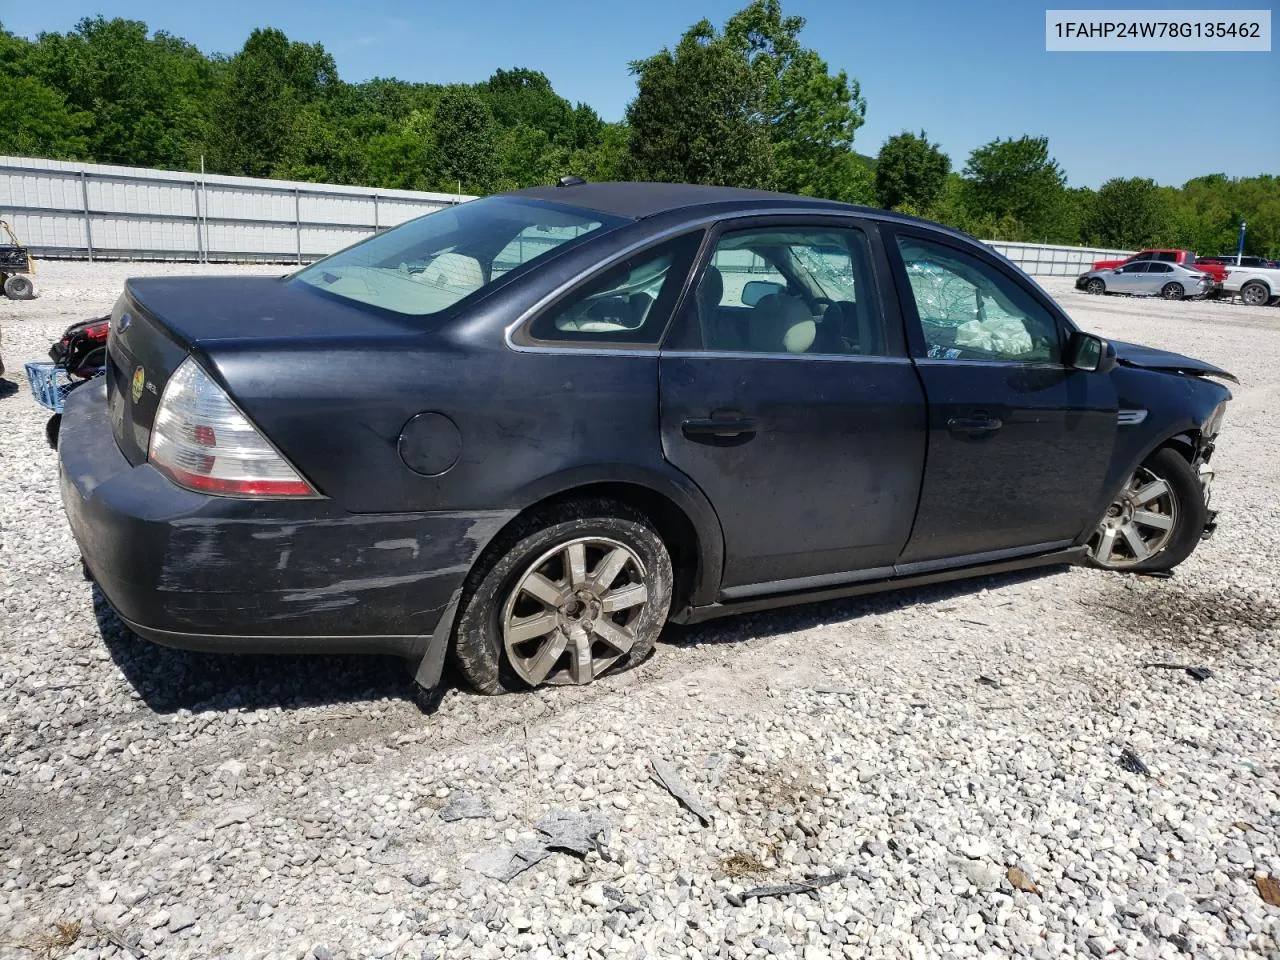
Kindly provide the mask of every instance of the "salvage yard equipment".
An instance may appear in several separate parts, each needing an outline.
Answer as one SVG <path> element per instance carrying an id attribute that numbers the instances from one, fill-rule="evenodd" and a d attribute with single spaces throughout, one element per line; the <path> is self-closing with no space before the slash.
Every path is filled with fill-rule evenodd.
<path id="1" fill-rule="evenodd" d="M 34 263 L 27 250 L 20 242 L 7 222 L 0 219 L 0 228 L 9 242 L 0 242 L 0 287 L 8 298 L 16 300 L 26 300 L 33 299 L 35 295 L 34 283 L 29 275 L 35 272 Z"/>

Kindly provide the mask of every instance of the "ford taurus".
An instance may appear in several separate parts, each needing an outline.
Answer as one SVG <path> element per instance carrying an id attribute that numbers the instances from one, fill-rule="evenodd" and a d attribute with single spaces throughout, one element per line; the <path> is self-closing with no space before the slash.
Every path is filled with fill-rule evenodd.
<path id="1" fill-rule="evenodd" d="M 1229 397 L 1222 370 L 1179 355 L 1107 341 L 1083 331 L 1028 277 L 981 242 L 919 219 L 808 198 L 726 188 L 575 182 L 476 200 L 411 221 L 281 278 L 131 279 L 113 311 L 105 377 L 68 398 L 59 447 L 63 501 L 88 571 L 129 629 L 160 644 L 219 651 L 393 652 L 411 661 L 420 684 L 435 685 L 448 656 L 477 690 L 494 693 L 556 683 L 581 683 L 641 661 L 668 620 L 688 623 L 739 611 L 1052 564 L 1083 562 L 1117 570 L 1164 571 L 1183 561 L 1212 526 L 1209 464 Z"/>

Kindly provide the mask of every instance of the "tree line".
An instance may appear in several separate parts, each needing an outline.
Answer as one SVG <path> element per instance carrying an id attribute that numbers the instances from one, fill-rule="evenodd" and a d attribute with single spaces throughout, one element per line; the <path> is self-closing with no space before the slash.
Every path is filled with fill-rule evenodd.
<path id="1" fill-rule="evenodd" d="M 185 170 L 198 169 L 202 157 L 210 173 L 481 194 L 552 182 L 568 172 L 593 180 L 662 180 L 759 187 L 899 210 L 937 220 L 983 238 L 1123 247 L 1177 246 L 1208 254 L 1234 250 L 1239 221 L 1249 220 L 1247 253 L 1280 256 L 1280 178 L 1270 174 L 1238 179 L 1212 173 L 1172 188 L 1144 178 L 1111 178 L 1099 188 L 1070 187 L 1044 136 L 999 138 L 972 151 L 960 168 L 923 131 L 890 137 L 874 158 L 853 150 L 868 108 L 857 81 L 799 42 L 804 18 L 784 15 L 779 0 L 754 0 L 718 28 L 705 18 L 689 28 L 678 42 L 630 65 L 638 88 L 622 122 L 607 123 L 588 105 L 560 97 L 544 74 L 529 68 L 499 69 L 483 83 L 439 85 L 382 78 L 354 84 L 341 81 L 333 58 L 321 45 L 292 41 L 278 29 L 255 29 L 235 55 L 208 55 L 187 41 L 134 20 L 85 18 L 73 30 L 26 39 L 0 29 L 0 153 Z"/>

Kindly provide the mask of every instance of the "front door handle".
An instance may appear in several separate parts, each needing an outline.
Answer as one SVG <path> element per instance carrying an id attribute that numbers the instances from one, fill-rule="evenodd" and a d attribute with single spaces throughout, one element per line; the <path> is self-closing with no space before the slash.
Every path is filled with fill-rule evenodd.
<path id="1" fill-rule="evenodd" d="M 684 435 L 688 438 L 705 442 L 712 442 L 736 439 L 741 440 L 749 439 L 757 433 L 758 421 L 754 418 L 746 417 L 736 410 L 714 410 L 709 418 L 690 418 L 682 421 L 681 428 Z"/>
<path id="2" fill-rule="evenodd" d="M 989 435 L 1000 429 L 1003 425 L 1002 420 L 984 415 L 977 415 L 968 417 L 958 417 L 947 420 L 947 426 L 954 435 L 977 438 Z"/>

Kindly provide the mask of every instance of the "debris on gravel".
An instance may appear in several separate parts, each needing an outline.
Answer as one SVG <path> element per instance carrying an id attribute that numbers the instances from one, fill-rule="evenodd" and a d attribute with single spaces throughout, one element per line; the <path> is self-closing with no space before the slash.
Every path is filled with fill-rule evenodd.
<path id="1" fill-rule="evenodd" d="M 1280 379 L 1280 310 L 1232 305 L 1084 296 L 1063 280 L 1045 284 L 1086 329 L 1199 356 L 1241 376 L 1214 459 L 1220 527 L 1169 580 L 1081 569 L 1006 576 L 670 629 L 647 664 L 588 686 L 482 698 L 450 684 L 432 694 L 416 690 L 402 664 L 380 658 L 217 656 L 171 650 L 132 637 L 85 579 L 59 504 L 56 459 L 20 372 L 70 321 L 104 313 L 129 273 L 283 272 L 283 268 L 41 262 L 41 299 L 0 303 L 7 375 L 0 393 L 0 957 L 125 958 L 630 958 L 1034 957 L 1247 958 L 1280 953 Z M 656 757 L 708 808 L 699 820 L 652 781 Z M 1134 669 L 1152 661 L 1209 668 L 1213 682 L 1191 682 L 1183 671 Z M 1134 776 L 1116 763 L 1126 748 L 1159 776 Z"/>

